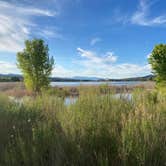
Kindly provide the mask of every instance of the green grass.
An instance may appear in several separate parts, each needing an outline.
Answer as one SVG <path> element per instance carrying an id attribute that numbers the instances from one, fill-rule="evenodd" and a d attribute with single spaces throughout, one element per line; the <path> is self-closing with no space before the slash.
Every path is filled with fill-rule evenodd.
<path id="1" fill-rule="evenodd" d="M 53 95 L 44 95 L 29 99 L 23 99 L 23 103 L 16 103 L 10 100 L 5 95 L 0 95 L 0 166 L 75 166 L 164 166 L 166 162 L 166 96 L 160 93 L 154 91 L 150 92 L 143 90 L 136 90 L 133 94 L 132 100 L 128 100 L 123 98 L 115 98 L 110 90 L 108 94 L 107 87 L 103 87 L 101 96 L 101 88 L 92 88 L 80 89 L 80 95 L 76 103 L 65 107 L 63 98 Z"/>

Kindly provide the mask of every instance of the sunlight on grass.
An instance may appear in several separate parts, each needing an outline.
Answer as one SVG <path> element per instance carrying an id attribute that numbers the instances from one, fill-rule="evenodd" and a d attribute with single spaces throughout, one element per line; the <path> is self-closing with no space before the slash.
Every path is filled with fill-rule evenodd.
<path id="1" fill-rule="evenodd" d="M 165 147 L 166 143 L 166 97 L 162 94 L 154 91 L 150 92 L 143 90 L 137 90 L 133 92 L 131 100 L 123 98 L 115 98 L 112 91 L 107 92 L 107 87 L 103 86 L 101 96 L 101 88 L 92 88 L 80 89 L 80 95 L 77 101 L 69 106 L 65 106 L 63 98 L 57 96 L 48 94 L 46 95 L 25 99 L 20 103 L 9 100 L 7 96 L 0 95 L 0 154 L 0 165 L 7 166 L 11 165 L 14 166 L 24 165 L 45 166 L 62 165 L 88 166 L 92 165 L 107 166 L 114 165 L 119 166 L 124 165 L 138 165 L 163 166 L 166 162 Z"/>

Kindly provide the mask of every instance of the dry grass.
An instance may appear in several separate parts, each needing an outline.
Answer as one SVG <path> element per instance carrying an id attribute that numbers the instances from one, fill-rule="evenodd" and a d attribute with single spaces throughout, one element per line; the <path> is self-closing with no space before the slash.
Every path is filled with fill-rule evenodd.
<path id="1" fill-rule="evenodd" d="M 25 89 L 25 87 L 23 83 L 21 82 L 0 82 L 0 92 L 2 92 L 15 89 Z"/>
<path id="2" fill-rule="evenodd" d="M 101 88 L 97 87 L 80 89 L 80 94 L 77 101 L 69 106 L 65 106 L 63 98 L 51 95 L 38 96 L 35 98 L 29 98 L 29 100 L 23 100 L 21 104 L 9 100 L 7 96 L 0 95 L 0 165 L 5 166 L 56 166 L 112 166 L 164 166 L 166 162 L 166 156 L 165 152 L 166 144 L 166 96 L 155 91 L 138 90 L 134 91 L 132 100 L 128 100 L 123 98 L 117 98 L 113 97 L 114 94 L 110 92 L 105 95 L 101 95 Z M 104 93 L 107 87 L 102 87 L 102 92 Z"/>
<path id="3" fill-rule="evenodd" d="M 9 96 L 13 96 L 19 98 L 25 96 L 29 96 L 33 95 L 32 93 L 26 90 L 24 84 L 21 82 L 1 82 L 0 85 L 0 92 L 2 92 L 8 95 Z"/>
<path id="4" fill-rule="evenodd" d="M 80 92 L 80 89 L 92 89 L 98 87 L 101 89 L 101 93 L 103 93 L 103 88 L 105 93 L 107 89 L 108 92 L 121 93 L 131 93 L 133 90 L 138 89 L 153 90 L 155 86 L 154 82 L 150 82 L 150 81 L 148 82 L 143 82 L 138 85 L 119 86 L 113 86 L 105 84 L 101 85 L 88 85 L 84 86 L 84 85 L 79 86 L 67 87 L 51 87 L 48 91 L 49 93 L 54 95 L 66 97 L 67 96 L 79 96 Z M 0 85 L 0 92 L 2 92 L 8 95 L 9 96 L 20 97 L 27 96 L 31 96 L 34 94 L 29 91 L 26 90 L 24 84 L 21 82 L 10 82 L 4 83 L 6 82 L 1 82 Z"/>

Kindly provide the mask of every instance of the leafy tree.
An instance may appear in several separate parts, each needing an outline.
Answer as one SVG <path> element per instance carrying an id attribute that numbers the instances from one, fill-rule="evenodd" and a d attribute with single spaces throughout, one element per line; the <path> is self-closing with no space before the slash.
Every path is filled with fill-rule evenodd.
<path id="1" fill-rule="evenodd" d="M 12 77 L 11 76 L 11 81 L 18 82 L 20 81 L 20 78 L 16 76 Z"/>
<path id="2" fill-rule="evenodd" d="M 158 44 L 160 45 L 156 45 L 152 52 L 152 53 L 149 59 L 149 63 L 151 64 L 153 71 L 154 75 L 155 74 L 157 82 L 159 86 L 166 86 L 166 44 Z"/>
<path id="3" fill-rule="evenodd" d="M 26 40 L 25 43 L 25 48 L 22 52 L 18 52 L 17 55 L 17 61 L 18 61 L 17 65 L 21 70 L 23 74 L 24 78 L 25 86 L 28 88 L 26 89 L 32 90 L 36 92 L 40 92 L 42 88 L 44 88 L 48 87 L 49 83 L 49 77 L 51 74 L 52 68 L 53 70 L 54 60 L 52 56 L 50 59 L 48 51 L 48 45 L 45 44 L 43 40 L 39 39 L 35 39 L 31 40 Z"/>

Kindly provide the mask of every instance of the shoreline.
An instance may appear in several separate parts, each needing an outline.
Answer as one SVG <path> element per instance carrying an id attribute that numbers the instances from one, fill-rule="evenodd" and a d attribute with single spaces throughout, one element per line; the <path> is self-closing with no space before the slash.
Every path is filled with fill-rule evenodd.
<path id="1" fill-rule="evenodd" d="M 91 89 L 91 90 L 95 89 L 99 89 L 101 93 L 101 94 L 109 92 L 118 93 L 130 93 L 134 90 L 138 88 L 139 89 L 144 89 L 149 91 L 154 89 L 155 85 L 155 83 L 151 81 L 147 81 L 145 82 L 141 82 L 140 84 L 136 85 L 120 85 L 122 86 L 116 85 L 109 85 L 105 84 L 95 85 L 89 85 L 71 86 L 55 86 L 50 88 L 46 93 L 59 96 L 62 97 L 74 97 L 79 96 L 81 90 L 82 91 L 86 91 L 87 89 Z M 26 90 L 24 85 L 23 82 L 0 82 L 0 93 L 4 93 L 9 96 L 12 96 L 20 98 L 20 97 L 29 96 L 33 96 L 35 95 L 31 92 Z"/>

